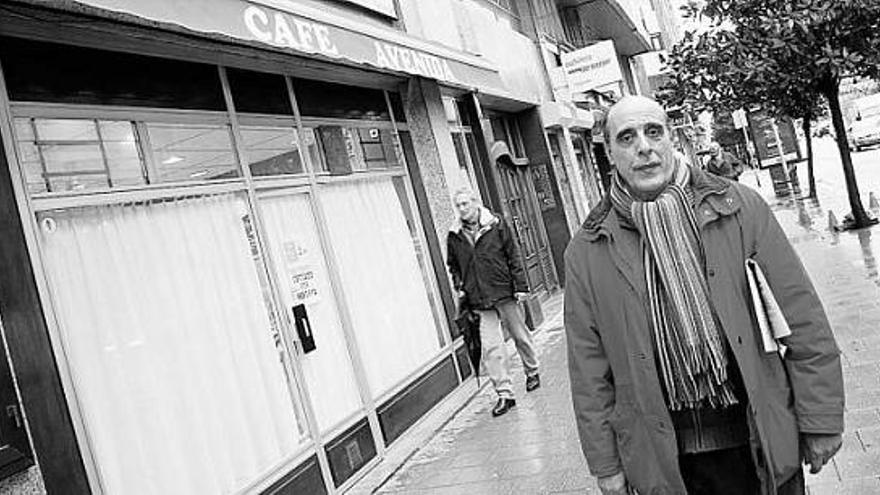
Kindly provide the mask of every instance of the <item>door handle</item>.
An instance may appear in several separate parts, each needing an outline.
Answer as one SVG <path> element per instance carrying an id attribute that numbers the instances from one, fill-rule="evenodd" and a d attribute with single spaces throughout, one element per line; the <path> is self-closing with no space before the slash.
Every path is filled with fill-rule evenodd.
<path id="1" fill-rule="evenodd" d="M 300 304 L 293 306 L 292 310 L 294 318 L 294 322 L 304 353 L 308 353 L 316 350 L 316 345 L 305 304 Z"/>

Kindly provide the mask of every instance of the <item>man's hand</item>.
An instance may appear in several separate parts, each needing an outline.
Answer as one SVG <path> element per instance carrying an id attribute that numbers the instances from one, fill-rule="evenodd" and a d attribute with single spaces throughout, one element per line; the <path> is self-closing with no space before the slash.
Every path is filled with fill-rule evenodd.
<path id="1" fill-rule="evenodd" d="M 610 476 L 597 479 L 598 486 L 602 494 L 603 495 L 628 495 L 629 493 L 626 479 L 622 471 L 620 473 Z"/>
<path id="2" fill-rule="evenodd" d="M 819 473 L 823 466 L 835 455 L 842 445 L 842 438 L 841 434 L 817 434 L 803 433 L 801 436 L 801 454 L 804 462 L 810 466 L 810 473 L 813 474 Z"/>
<path id="3" fill-rule="evenodd" d="M 529 292 L 515 292 L 514 296 L 517 302 L 521 302 L 527 300 L 529 296 Z"/>

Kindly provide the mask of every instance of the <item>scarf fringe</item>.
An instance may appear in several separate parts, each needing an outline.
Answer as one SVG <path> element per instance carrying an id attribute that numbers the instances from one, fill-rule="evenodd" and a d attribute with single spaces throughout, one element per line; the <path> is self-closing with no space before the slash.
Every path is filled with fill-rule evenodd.
<path id="1" fill-rule="evenodd" d="M 738 403 L 727 373 L 728 357 L 709 297 L 709 289 L 703 270 L 704 254 L 696 218 L 693 211 L 694 199 L 689 186 L 689 168 L 682 163 L 676 172 L 675 180 L 653 201 L 636 201 L 625 188 L 616 174 L 611 190 L 611 198 L 617 210 L 633 223 L 642 236 L 643 256 L 654 342 L 669 408 L 674 411 L 708 406 L 722 408 Z"/>

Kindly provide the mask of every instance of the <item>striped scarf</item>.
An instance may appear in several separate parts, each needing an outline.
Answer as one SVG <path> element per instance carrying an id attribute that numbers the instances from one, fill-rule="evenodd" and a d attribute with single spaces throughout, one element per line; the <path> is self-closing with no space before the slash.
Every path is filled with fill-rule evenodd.
<path id="1" fill-rule="evenodd" d="M 638 230 L 642 240 L 644 267 L 652 324 L 654 344 L 665 389 L 667 404 L 671 410 L 694 409 L 702 406 L 725 407 L 737 403 L 727 373 L 728 357 L 709 297 L 708 286 L 704 272 L 704 254 L 694 210 L 693 192 L 689 186 L 690 170 L 686 164 L 679 163 L 674 180 L 654 201 L 638 201 L 633 198 L 619 176 L 615 174 L 610 196 L 616 210 Z"/>

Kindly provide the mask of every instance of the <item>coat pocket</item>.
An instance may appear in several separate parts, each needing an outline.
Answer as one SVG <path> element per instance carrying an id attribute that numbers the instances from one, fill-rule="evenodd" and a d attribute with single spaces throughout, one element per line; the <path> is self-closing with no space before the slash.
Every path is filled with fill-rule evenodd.
<path id="1" fill-rule="evenodd" d="M 635 405 L 628 403 L 617 403 L 610 419 L 611 426 L 614 431 L 619 454 L 625 475 L 630 485 L 640 493 L 647 494 L 655 493 L 659 481 L 663 479 L 659 472 L 657 463 L 652 460 L 653 444 L 646 424 L 636 410 Z"/>

